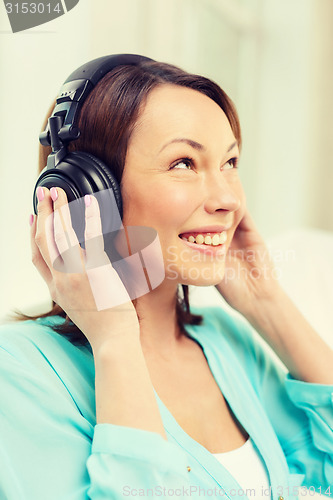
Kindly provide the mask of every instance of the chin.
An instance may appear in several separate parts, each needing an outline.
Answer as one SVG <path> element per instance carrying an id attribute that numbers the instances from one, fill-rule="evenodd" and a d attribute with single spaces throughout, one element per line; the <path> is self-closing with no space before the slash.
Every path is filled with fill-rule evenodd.
<path id="1" fill-rule="evenodd" d="M 181 267 L 173 269 L 171 275 L 168 273 L 170 278 L 178 281 L 179 284 L 197 286 L 214 286 L 220 283 L 224 277 L 225 271 L 225 266 L 223 262 L 218 264 L 212 264 L 205 266 L 204 265 L 198 266 L 192 266 L 189 268 Z M 168 271 L 170 272 L 170 268 Z"/>
<path id="2" fill-rule="evenodd" d="M 185 280 L 180 284 L 188 285 L 204 287 L 206 286 L 206 287 L 218 285 L 222 280 L 224 275 L 223 275 L 218 279 L 196 279 L 198 280 L 191 279 Z"/>

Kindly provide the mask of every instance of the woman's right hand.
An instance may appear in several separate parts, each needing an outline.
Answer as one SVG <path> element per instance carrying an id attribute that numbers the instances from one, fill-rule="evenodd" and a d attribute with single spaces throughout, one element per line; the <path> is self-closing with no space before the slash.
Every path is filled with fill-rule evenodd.
<path id="1" fill-rule="evenodd" d="M 81 248 L 72 225 L 66 194 L 61 188 L 40 188 L 38 190 L 38 215 L 34 219 L 31 230 L 32 261 L 47 284 L 53 301 L 60 306 L 83 333 L 91 345 L 94 352 L 116 336 L 129 336 L 139 340 L 139 323 L 137 314 L 126 289 L 104 250 L 104 243 L 98 202 L 94 196 L 85 196 L 85 250 Z"/>

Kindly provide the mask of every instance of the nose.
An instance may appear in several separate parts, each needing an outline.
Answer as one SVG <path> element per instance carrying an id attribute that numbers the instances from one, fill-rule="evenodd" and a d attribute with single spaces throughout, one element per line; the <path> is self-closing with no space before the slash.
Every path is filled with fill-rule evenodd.
<path id="1" fill-rule="evenodd" d="M 209 213 L 214 213 L 217 211 L 228 211 L 232 212 L 237 210 L 241 207 L 242 189 L 239 179 L 231 176 L 226 172 L 219 171 L 217 175 L 211 175 L 206 177 L 205 184 L 205 197 L 204 208 Z"/>

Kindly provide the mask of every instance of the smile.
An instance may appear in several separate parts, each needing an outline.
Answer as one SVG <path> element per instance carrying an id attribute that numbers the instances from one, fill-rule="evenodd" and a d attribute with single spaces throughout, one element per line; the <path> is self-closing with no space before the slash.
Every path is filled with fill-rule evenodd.
<path id="1" fill-rule="evenodd" d="M 208 232 L 203 234 L 199 233 L 200 234 L 192 233 L 193 234 L 185 233 L 181 234 L 179 237 L 183 240 L 187 242 L 196 244 L 200 245 L 215 246 L 219 246 L 225 243 L 227 239 L 227 231 L 223 231 L 219 233 Z"/>
<path id="2" fill-rule="evenodd" d="M 186 233 L 179 235 L 179 237 L 183 242 L 187 246 L 194 250 L 207 254 L 211 255 L 215 257 L 221 256 L 226 254 L 226 247 L 225 243 L 227 239 L 227 231 L 223 231 L 219 233 L 209 233 L 199 234 L 195 235 L 195 233 L 190 235 Z"/>

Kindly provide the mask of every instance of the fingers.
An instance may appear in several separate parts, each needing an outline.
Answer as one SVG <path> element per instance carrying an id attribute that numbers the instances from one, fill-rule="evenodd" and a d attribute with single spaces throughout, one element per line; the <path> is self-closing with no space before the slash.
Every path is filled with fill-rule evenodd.
<path id="1" fill-rule="evenodd" d="M 237 248 L 246 249 L 252 247 L 252 248 L 265 245 L 264 241 L 247 207 L 243 217 L 236 228 L 230 247 L 231 252 Z"/>
<path id="2" fill-rule="evenodd" d="M 98 201 L 94 196 L 85 195 L 85 235 L 86 263 L 87 275 L 97 310 L 100 311 L 131 302 L 127 291 L 118 274 L 111 264 L 109 259 L 104 249 L 104 239 Z"/>
<path id="3" fill-rule="evenodd" d="M 37 217 L 35 237 L 35 242 L 42 257 L 50 271 L 53 266 L 53 262 L 60 256 L 54 240 L 53 233 L 53 202 L 50 195 L 50 191 L 46 188 L 42 187 L 38 187 L 37 192 L 38 203 L 37 208 Z"/>
<path id="4" fill-rule="evenodd" d="M 75 205 L 75 210 L 70 209 L 72 204 L 68 204 L 66 193 L 60 188 L 54 188 L 48 189 L 40 187 L 38 191 L 38 215 L 32 226 L 31 237 L 35 263 L 40 273 L 49 286 L 53 299 L 59 304 L 65 304 L 68 310 L 90 309 L 92 297 L 94 301 L 93 307 L 99 311 L 130 302 L 130 298 L 128 292 L 110 261 L 104 249 L 104 238 L 98 201 L 93 195 L 85 196 L 85 205 L 79 203 Z M 76 227 L 76 221 L 70 216 L 77 217 L 81 215 L 77 210 L 83 208 L 85 217 L 85 251 L 82 250 L 72 224 Z"/>
<path id="5" fill-rule="evenodd" d="M 71 213 L 66 194 L 62 189 L 53 187 L 50 191 L 46 188 L 40 187 L 38 191 L 38 205 L 37 230 L 33 241 L 35 261 L 43 259 L 45 266 L 41 264 L 43 275 L 49 279 L 53 272 L 78 273 L 84 272 L 84 268 L 90 269 L 110 265 L 110 261 L 104 250 L 104 239 L 102 231 L 102 226 L 98 201 L 94 196 L 86 195 L 85 200 L 85 251 L 81 249 L 77 236 L 72 226 Z"/>
<path id="6" fill-rule="evenodd" d="M 53 187 L 50 191 L 52 197 L 54 213 L 53 218 L 53 236 L 55 244 L 55 257 L 61 256 L 61 260 L 58 259 L 57 264 L 54 266 L 57 271 L 69 273 L 82 273 L 84 268 L 81 248 L 75 232 L 72 226 L 71 214 L 66 194 L 61 188 L 57 188 Z"/>
<path id="7" fill-rule="evenodd" d="M 30 240 L 32 257 L 32 261 L 34 265 L 46 283 L 50 286 L 52 279 L 52 274 L 42 255 L 38 246 L 35 240 L 36 231 L 37 227 L 37 220 L 35 216 L 31 225 L 30 234 Z"/>
<path id="8" fill-rule="evenodd" d="M 246 208 L 244 215 L 239 224 L 238 227 L 240 230 L 249 231 L 257 230 L 254 220 L 251 215 L 248 208 Z"/>
<path id="9" fill-rule="evenodd" d="M 77 236 L 72 226 L 71 213 L 66 194 L 60 187 L 50 189 L 38 187 L 38 206 L 37 229 L 34 238 L 34 259 L 39 261 L 43 260 L 45 265 L 40 264 L 43 275 L 50 281 L 52 272 L 83 273 L 86 266 L 89 269 L 111 264 L 104 250 L 104 241 L 98 201 L 94 196 L 86 195 L 85 200 L 85 236 L 86 250 L 81 249 Z"/>
<path id="10" fill-rule="evenodd" d="M 85 238 L 86 260 L 86 268 L 91 269 L 110 264 L 110 262 L 104 250 L 104 239 L 102 231 L 102 226 L 99 207 L 97 199 L 93 196 L 87 194 L 85 197 Z"/>

